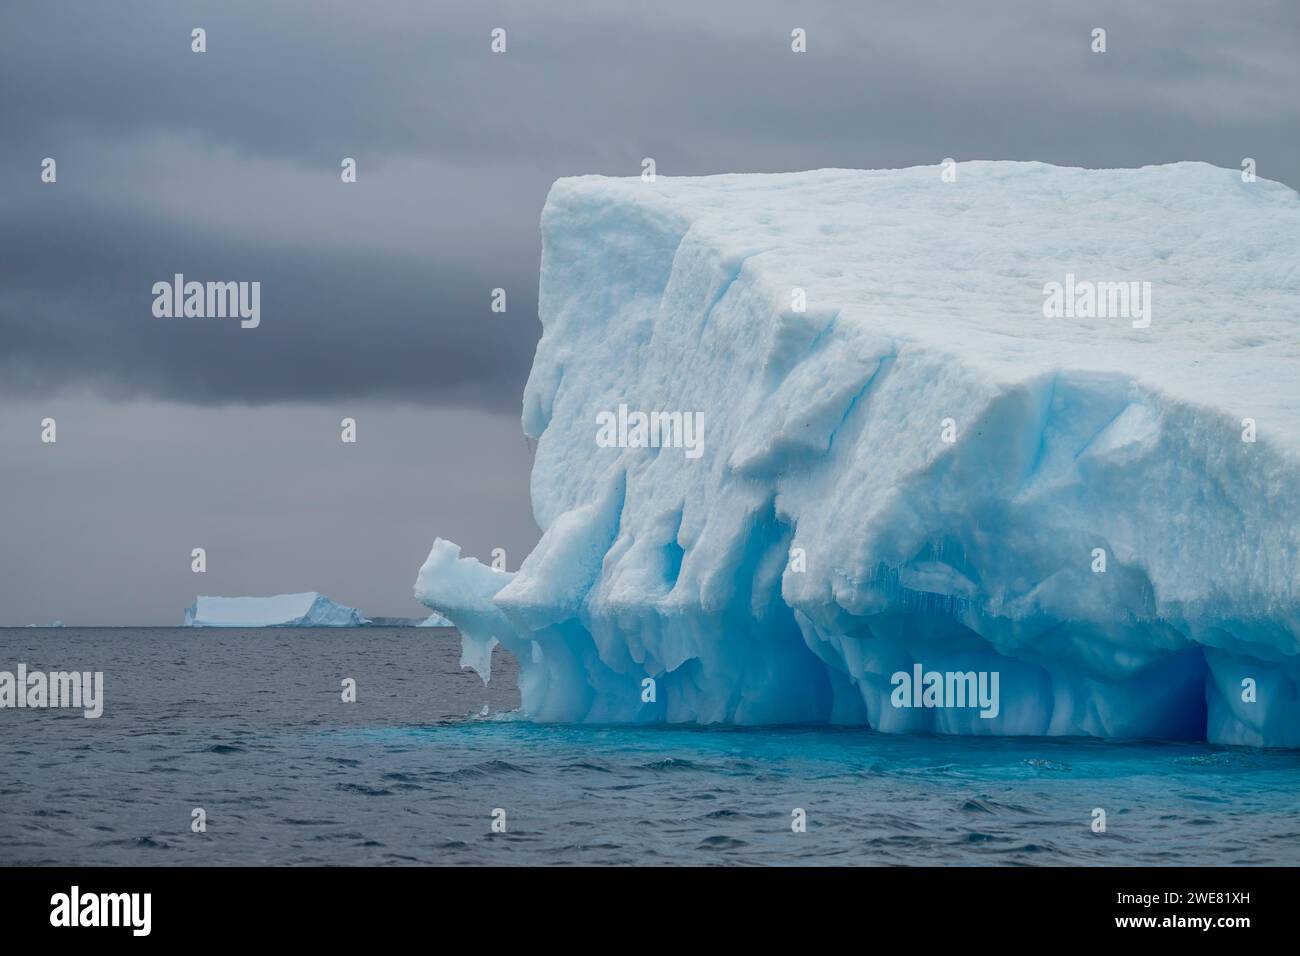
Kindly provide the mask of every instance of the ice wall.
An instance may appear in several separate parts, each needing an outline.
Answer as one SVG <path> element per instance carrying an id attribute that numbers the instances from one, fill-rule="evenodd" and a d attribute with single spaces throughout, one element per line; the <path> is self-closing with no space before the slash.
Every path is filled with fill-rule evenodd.
<path id="1" fill-rule="evenodd" d="M 199 596 L 191 607 L 186 609 L 184 626 L 209 627 L 312 627 L 331 626 L 354 627 L 366 623 L 356 609 L 338 604 L 315 591 L 263 597 L 219 597 Z"/>
<path id="2" fill-rule="evenodd" d="M 541 339 L 524 397 L 523 429 L 538 440 L 531 495 L 543 538 L 515 575 L 491 571 L 439 540 L 417 580 L 417 596 L 452 619 L 464 634 L 466 661 L 484 673 L 494 640 L 520 658 L 523 711 L 538 720 L 868 724 L 882 731 L 1205 738 L 1224 743 L 1300 746 L 1300 201 L 1292 189 L 1195 162 L 1125 171 L 1066 169 L 1033 163 L 973 162 L 947 183 L 939 167 L 673 179 L 564 178 L 553 186 L 542 217 Z M 919 664 L 926 670 L 999 673 L 1002 705 L 992 719 L 969 707 L 895 707 L 890 676 Z M 620 407 L 702 415 L 701 455 L 677 447 L 622 447 L 598 440 L 600 416 Z M 1044 315 L 1051 284 L 1138 282 L 1129 315 Z"/>

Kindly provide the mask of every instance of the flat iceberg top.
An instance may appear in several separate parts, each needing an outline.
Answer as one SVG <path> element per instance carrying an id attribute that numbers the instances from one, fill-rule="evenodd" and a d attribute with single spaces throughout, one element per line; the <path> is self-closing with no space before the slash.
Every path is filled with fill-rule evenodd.
<path id="1" fill-rule="evenodd" d="M 710 246 L 734 274 L 743 271 L 765 286 L 780 310 L 791 312 L 793 289 L 803 289 L 808 314 L 881 332 L 901 351 L 913 346 L 946 352 L 1004 382 L 1020 382 L 1059 368 L 1120 374 L 1184 400 L 1258 420 L 1261 439 L 1300 446 L 1300 195 L 1283 185 L 1262 179 L 1243 183 L 1240 172 L 1192 162 L 1132 169 L 1094 170 L 1021 162 L 972 161 L 956 165 L 956 181 L 944 182 L 940 165 L 872 171 L 829 169 L 798 173 L 639 178 L 578 177 L 559 180 L 549 195 L 546 217 L 589 219 L 594 227 L 631 203 L 650 216 L 679 220 L 693 239 Z M 1066 285 L 1072 275 L 1075 303 L 1096 283 L 1150 283 L 1147 316 L 1078 314 L 1045 318 L 1046 284 Z"/>
<path id="2" fill-rule="evenodd" d="M 185 620 L 186 626 L 229 627 L 316 626 L 358 626 L 363 620 L 355 609 L 337 604 L 316 591 L 261 597 L 226 597 L 198 596 L 194 605 L 186 611 Z"/>

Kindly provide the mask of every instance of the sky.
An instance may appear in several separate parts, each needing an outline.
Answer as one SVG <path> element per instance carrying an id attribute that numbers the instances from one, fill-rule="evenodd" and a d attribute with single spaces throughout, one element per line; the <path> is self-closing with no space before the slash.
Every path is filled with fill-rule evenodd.
<path id="1" fill-rule="evenodd" d="M 575 174 L 637 175 L 651 156 L 660 175 L 895 167 L 973 159 L 1014 159 L 1103 168 L 1198 160 L 1236 169 L 1249 156 L 1263 177 L 1300 187 L 1300 6 L 1292 0 L 1062 2 L 1019 0 L 894 3 L 662 2 L 237 2 L 5 0 L 0 18 L 0 624 L 176 625 L 196 594 L 267 594 L 316 589 L 369 615 L 419 616 L 411 584 L 436 535 L 487 561 L 499 546 L 513 570 L 540 536 L 528 501 L 531 452 L 519 426 L 520 397 L 541 328 L 536 312 L 540 213 L 553 180 Z M 178 273 L 197 279 L 261 282 L 261 325 L 154 317 L 152 287 Z M 357 442 L 340 441 L 342 418 L 357 420 Z M 341 182 L 343 157 L 357 160 L 357 182 Z M 790 51 L 793 28 L 807 31 L 807 53 Z M 506 30 L 506 53 L 491 52 L 491 30 Z M 1093 28 L 1106 29 L 1106 53 L 1091 52 Z M 43 158 L 56 159 L 57 181 L 41 182 Z M 194 547 L 206 549 L 207 571 L 190 570 Z M 193 28 L 206 30 L 207 52 L 191 51 Z M 41 442 L 43 419 L 56 420 L 57 442 Z M 506 312 L 490 310 L 494 287 L 506 289 Z"/>

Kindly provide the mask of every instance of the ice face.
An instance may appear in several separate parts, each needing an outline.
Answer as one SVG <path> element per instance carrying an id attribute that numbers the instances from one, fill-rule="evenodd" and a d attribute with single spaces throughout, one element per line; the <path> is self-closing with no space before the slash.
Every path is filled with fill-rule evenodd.
<path id="1" fill-rule="evenodd" d="M 491 571 L 439 540 L 420 574 L 415 594 L 462 628 L 466 662 L 483 672 L 495 640 L 520 659 L 523 711 L 537 720 L 611 722 L 851 723 L 891 732 L 1179 737 L 1255 745 L 1300 746 L 1300 197 L 1284 186 L 1194 162 L 1132 170 L 1064 169 L 1033 163 L 962 163 L 949 183 L 939 167 L 644 180 L 585 177 L 556 182 L 542 214 L 541 339 L 524 397 L 523 428 L 538 440 L 531 499 L 544 537 L 514 575 Z M 997 714 L 949 696 L 997 675 Z M 677 422 L 701 422 L 698 456 L 690 451 Z"/>
<path id="2" fill-rule="evenodd" d="M 503 642 L 517 655 L 520 643 L 514 640 L 512 627 L 492 600 L 504 583 L 513 578 L 513 574 L 492 569 L 471 558 L 460 558 L 460 547 L 438 537 L 419 573 L 415 588 L 416 598 L 453 623 L 460 631 L 462 638 L 462 667 L 473 668 L 486 684 L 490 678 L 491 655 L 496 644 Z"/>
<path id="3" fill-rule="evenodd" d="M 335 603 L 315 591 L 266 597 L 239 597 L 233 598 L 198 596 L 194 605 L 185 610 L 185 626 L 214 627 L 309 627 L 330 626 L 353 627 L 363 624 L 364 620 L 355 609 Z"/>

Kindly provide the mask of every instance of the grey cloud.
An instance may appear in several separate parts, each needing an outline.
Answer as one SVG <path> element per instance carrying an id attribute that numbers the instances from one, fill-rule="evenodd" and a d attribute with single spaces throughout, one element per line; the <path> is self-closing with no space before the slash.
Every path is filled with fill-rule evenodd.
<path id="1" fill-rule="evenodd" d="M 537 529 L 530 516 L 527 486 L 531 458 L 515 416 L 387 403 L 337 401 L 315 405 L 269 405 L 239 411 L 152 402 L 105 403 L 83 398 L 4 403 L 0 408 L 0 478 L 6 491 L 0 566 L 0 626 L 51 622 L 88 625 L 176 625 L 195 594 L 262 594 L 317 590 L 372 615 L 417 616 L 421 609 L 411 596 L 415 575 L 436 535 L 447 536 L 484 561 L 500 546 L 513 569 L 536 541 Z M 357 443 L 341 443 L 339 423 L 344 415 L 357 419 Z M 40 421 L 48 415 L 57 421 L 58 442 L 40 443 Z M 208 572 L 193 574 L 189 554 L 197 546 L 208 552 Z"/>
<path id="2" fill-rule="evenodd" d="M 169 4 L 30 4 L 9 10 L 0 43 L 0 113 L 9 143 L 0 156 L 4 180 L 0 312 L 10 390 L 88 382 L 107 391 L 200 402 L 259 401 L 360 394 L 505 407 L 516 403 L 536 339 L 537 221 L 547 188 L 559 176 L 590 172 L 634 175 L 649 154 L 663 175 L 934 163 L 943 157 L 1036 159 L 1064 164 L 1119 167 L 1197 158 L 1232 167 L 1251 155 L 1263 176 L 1300 184 L 1300 68 L 1293 54 L 1299 13 L 1285 0 L 1226 10 L 1213 4 L 1044 3 L 814 4 L 737 3 L 628 5 L 426 4 L 227 3 L 189 8 Z M 143 320 L 139 290 L 177 270 L 263 280 L 272 314 L 253 338 Z M 483 321 L 487 289 L 508 286 L 512 303 L 508 321 Z M 357 156 L 364 178 L 354 189 L 337 183 L 339 158 Z M 37 162 L 52 153 L 62 164 L 57 187 L 37 182 Z M 491 55 L 487 35 L 496 24 L 509 29 L 509 53 Z M 1101 57 L 1087 51 L 1091 26 L 1107 28 L 1110 50 Z M 792 24 L 809 30 L 809 54 L 788 52 Z M 189 30 L 208 29 L 209 53 L 189 52 Z"/>
<path id="3" fill-rule="evenodd" d="M 519 384 L 526 375 L 536 335 L 535 296 L 532 278 L 517 270 L 510 282 L 500 273 L 485 275 L 365 252 L 278 250 L 185 231 L 176 224 L 85 208 L 57 234 L 48 230 L 48 217 L 30 206 L 10 211 L 8 226 L 0 235 L 0 336 L 7 346 L 0 354 L 0 390 L 25 396 L 58 385 L 98 387 L 115 397 L 150 395 L 197 403 L 258 402 L 368 396 L 477 405 L 498 410 L 517 411 Z M 256 280 L 262 282 L 262 325 L 242 330 L 236 321 L 152 317 L 152 283 L 170 280 L 176 271 L 196 280 Z M 499 281 L 511 288 L 510 313 L 504 316 L 489 311 L 489 292 Z"/>

